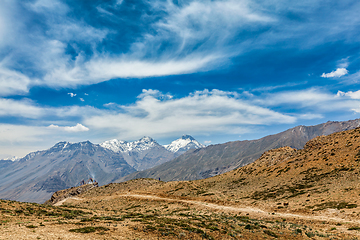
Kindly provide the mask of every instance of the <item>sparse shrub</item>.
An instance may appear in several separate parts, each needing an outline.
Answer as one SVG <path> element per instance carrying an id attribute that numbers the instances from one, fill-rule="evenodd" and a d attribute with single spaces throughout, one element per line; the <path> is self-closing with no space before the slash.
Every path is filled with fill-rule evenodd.
<path id="1" fill-rule="evenodd" d="M 307 232 L 305 233 L 307 237 L 308 236 L 310 238 L 314 237 L 315 235 L 315 234 L 311 232 Z"/>
<path id="2" fill-rule="evenodd" d="M 83 227 L 85 228 L 72 229 L 68 230 L 71 232 L 82 233 L 89 233 L 97 231 L 107 231 L 110 229 L 103 227 Z"/>
<path id="3" fill-rule="evenodd" d="M 37 226 L 31 225 L 29 225 L 25 227 L 29 228 L 37 228 Z"/>
<path id="4" fill-rule="evenodd" d="M 360 227 L 351 227 L 349 228 L 347 229 L 349 230 L 360 230 Z"/>
<path id="5" fill-rule="evenodd" d="M 277 238 L 278 236 L 273 232 L 269 230 L 264 230 L 264 233 L 270 236 Z"/>

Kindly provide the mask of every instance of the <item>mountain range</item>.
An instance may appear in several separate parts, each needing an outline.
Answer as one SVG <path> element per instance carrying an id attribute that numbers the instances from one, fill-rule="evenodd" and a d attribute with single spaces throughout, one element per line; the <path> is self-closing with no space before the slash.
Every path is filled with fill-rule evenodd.
<path id="1" fill-rule="evenodd" d="M 22 201 L 41 202 L 46 200 L 56 191 L 71 187 L 78 185 L 80 181 L 92 178 L 96 180 L 101 185 L 109 183 L 123 176 L 127 175 L 140 169 L 142 170 L 148 167 L 152 167 L 170 160 L 178 156 L 187 149 L 203 146 L 190 136 L 185 136 L 165 146 L 172 148 L 168 150 L 163 146 L 159 145 L 156 141 L 149 137 L 144 137 L 137 141 L 132 142 L 128 142 L 116 140 L 107 141 L 101 144 L 94 144 L 88 141 L 78 143 L 60 142 L 56 144 L 48 150 L 33 152 L 20 159 L 15 161 L 9 160 L 4 160 L 0 161 L 0 198 Z"/>
<path id="2" fill-rule="evenodd" d="M 337 132 L 353 129 L 360 126 L 360 119 L 356 119 L 342 122 L 331 121 L 321 124 L 313 126 L 298 126 L 277 134 L 264 137 L 256 140 L 227 142 L 228 143 L 207 146 L 206 148 L 191 150 L 170 161 L 155 167 L 142 171 L 133 173 L 123 177 L 115 182 L 120 182 L 140 178 L 151 178 L 160 179 L 164 181 L 194 180 L 208 178 L 235 169 L 253 162 L 261 156 L 265 151 L 281 147 L 289 146 L 296 149 L 302 149 L 305 143 L 315 137 L 323 135 L 328 135 Z"/>

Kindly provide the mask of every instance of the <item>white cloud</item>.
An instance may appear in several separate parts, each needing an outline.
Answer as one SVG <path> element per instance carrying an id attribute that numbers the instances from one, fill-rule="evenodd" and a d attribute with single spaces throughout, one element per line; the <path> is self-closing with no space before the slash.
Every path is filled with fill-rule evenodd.
<path id="1" fill-rule="evenodd" d="M 169 94 L 164 94 L 158 90 L 148 89 L 143 89 L 142 92 L 137 98 L 141 98 L 152 97 L 160 99 L 172 99 L 173 97 L 172 95 L 168 93 Z"/>
<path id="2" fill-rule="evenodd" d="M 338 91 L 337 96 L 340 97 L 344 97 L 344 96 L 348 97 L 352 99 L 360 99 L 360 90 L 354 92 L 353 91 L 343 92 L 342 91 Z"/>
<path id="3" fill-rule="evenodd" d="M 135 138 L 145 135 L 158 136 L 182 134 L 184 132 L 200 133 L 202 134 L 210 132 L 234 133 L 236 129 L 242 133 L 244 129 L 238 126 L 245 125 L 270 124 L 277 123 L 293 123 L 296 119 L 290 116 L 273 111 L 269 109 L 250 104 L 236 97 L 237 93 L 215 90 L 211 91 L 205 90 L 196 92 L 180 99 L 171 99 L 167 98 L 163 99 L 157 98 L 152 95 L 143 95 L 134 105 L 126 106 L 118 106 L 119 112 L 112 111 L 104 112 L 100 115 L 91 117 L 85 120 L 85 124 L 91 126 L 96 129 L 108 129 L 119 133 L 122 138 Z"/>
<path id="4" fill-rule="evenodd" d="M 84 132 L 89 131 L 89 128 L 88 128 L 83 125 L 79 123 L 78 122 L 76 126 L 60 126 L 52 124 L 49 126 L 48 127 L 48 128 L 53 129 L 57 129 L 62 130 L 68 132 Z"/>
<path id="5" fill-rule="evenodd" d="M 347 74 L 348 72 L 349 71 L 345 68 L 337 68 L 336 70 L 329 73 L 323 73 L 321 76 L 321 77 L 326 78 L 332 78 L 336 77 L 338 78 Z"/>
<path id="6" fill-rule="evenodd" d="M 69 97 L 74 97 L 78 94 L 71 93 L 69 93 L 67 94 L 71 96 Z"/>
<path id="7" fill-rule="evenodd" d="M 82 98 L 80 98 L 78 99 L 82 102 L 86 101 Z"/>
<path id="8" fill-rule="evenodd" d="M 212 141 L 210 140 L 208 141 L 204 141 L 204 144 L 207 145 L 211 144 Z"/>

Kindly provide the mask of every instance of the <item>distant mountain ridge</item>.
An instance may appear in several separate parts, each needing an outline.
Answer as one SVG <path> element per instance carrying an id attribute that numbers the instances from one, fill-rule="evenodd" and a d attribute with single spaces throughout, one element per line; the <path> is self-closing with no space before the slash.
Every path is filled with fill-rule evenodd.
<path id="1" fill-rule="evenodd" d="M 267 136 L 256 140 L 247 141 L 240 141 L 228 142 L 223 144 L 211 145 L 204 148 L 189 151 L 170 161 L 160 165 L 140 172 L 136 172 L 121 178 L 115 182 L 120 182 L 138 178 L 159 178 L 164 181 L 193 180 L 206 178 L 218 175 L 248 164 L 253 162 L 261 156 L 266 151 L 281 147 L 289 146 L 293 148 L 299 149 L 303 148 L 304 144 L 308 141 L 318 136 L 324 135 L 328 135 L 332 133 L 353 129 L 360 126 L 360 119 L 356 119 L 342 122 L 329 121 L 325 123 L 312 126 L 298 126 L 277 134 Z"/>

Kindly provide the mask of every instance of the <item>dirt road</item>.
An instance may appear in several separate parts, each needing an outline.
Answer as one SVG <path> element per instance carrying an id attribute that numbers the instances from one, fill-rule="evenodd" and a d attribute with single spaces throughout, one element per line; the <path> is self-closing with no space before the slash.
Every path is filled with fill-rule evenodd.
<path id="1" fill-rule="evenodd" d="M 299 219 L 309 221 L 311 220 L 316 221 L 323 221 L 337 223 L 347 223 L 360 224 L 360 220 L 353 220 L 337 217 L 326 215 L 306 215 L 290 213 L 274 212 L 270 212 L 260 209 L 252 207 L 246 206 L 227 206 L 211 203 L 204 202 L 196 200 L 190 200 L 169 198 L 152 195 L 135 194 L 127 193 L 129 194 L 116 195 L 105 197 L 104 200 L 107 200 L 115 198 L 127 197 L 144 199 L 161 201 L 170 202 L 174 202 L 185 203 L 197 206 L 203 208 L 211 209 L 229 212 L 238 213 L 248 213 L 253 216 L 270 218 L 268 217 L 276 217 L 290 219 Z M 72 200 L 81 201 L 85 199 L 83 199 L 74 197 L 65 199 L 55 204 L 56 206 L 60 206 L 68 200 Z"/>

